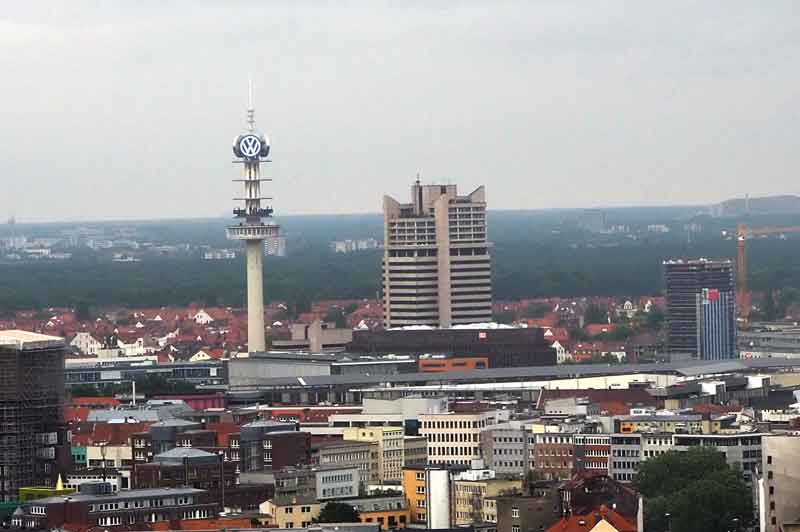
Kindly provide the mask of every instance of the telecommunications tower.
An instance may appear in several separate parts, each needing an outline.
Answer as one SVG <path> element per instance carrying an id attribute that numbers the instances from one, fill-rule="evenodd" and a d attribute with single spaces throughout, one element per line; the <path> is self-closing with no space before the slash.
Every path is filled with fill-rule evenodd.
<path id="1" fill-rule="evenodd" d="M 272 179 L 261 178 L 261 162 L 269 162 L 267 158 L 270 148 L 268 138 L 255 128 L 252 86 L 250 82 L 249 91 L 249 103 L 247 113 L 247 129 L 235 138 L 232 151 L 238 160 L 233 162 L 242 165 L 242 178 L 233 181 L 243 183 L 243 196 L 234 198 L 234 201 L 242 201 L 243 205 L 232 210 L 239 223 L 227 228 L 227 239 L 245 241 L 246 247 L 248 333 L 248 352 L 261 352 L 266 350 L 265 336 L 263 285 L 263 269 L 264 239 L 279 235 L 279 227 L 272 223 L 264 223 L 264 219 L 271 217 L 273 210 L 268 206 L 262 206 L 261 201 L 272 199 L 261 195 L 261 183 Z"/>

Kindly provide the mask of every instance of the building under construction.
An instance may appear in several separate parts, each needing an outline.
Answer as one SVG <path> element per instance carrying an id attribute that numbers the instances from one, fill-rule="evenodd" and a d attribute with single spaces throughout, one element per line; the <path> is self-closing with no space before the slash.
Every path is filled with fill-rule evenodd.
<path id="1" fill-rule="evenodd" d="M 58 475 L 69 468 L 70 454 L 63 417 L 64 387 L 64 339 L 22 331 L 0 331 L 0 501 L 11 501 L 17 499 L 19 488 L 31 486 L 54 486 Z"/>

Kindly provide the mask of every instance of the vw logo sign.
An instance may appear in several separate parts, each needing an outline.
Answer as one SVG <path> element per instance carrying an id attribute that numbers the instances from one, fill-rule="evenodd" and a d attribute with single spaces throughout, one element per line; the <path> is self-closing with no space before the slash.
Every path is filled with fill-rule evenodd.
<path id="1" fill-rule="evenodd" d="M 239 142 L 239 150 L 244 157 L 251 158 L 255 158 L 259 156 L 262 146 L 261 140 L 256 135 L 246 135 L 241 138 Z"/>

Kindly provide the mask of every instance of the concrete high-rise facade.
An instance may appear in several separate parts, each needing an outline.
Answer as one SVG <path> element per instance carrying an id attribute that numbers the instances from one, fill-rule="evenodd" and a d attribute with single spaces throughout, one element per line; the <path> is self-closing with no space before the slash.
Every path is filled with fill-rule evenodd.
<path id="1" fill-rule="evenodd" d="M 384 324 L 387 328 L 416 325 L 447 327 L 459 324 L 487 322 L 491 320 L 491 263 L 486 228 L 486 207 L 485 190 L 482 185 L 467 196 L 458 196 L 456 185 L 423 185 L 417 180 L 411 187 L 411 203 L 401 203 L 386 195 L 383 201 L 384 225 L 383 292 Z"/>
<path id="2" fill-rule="evenodd" d="M 780 532 L 787 529 L 784 525 L 800 521 L 800 437 L 795 434 L 775 434 L 762 438 L 762 453 L 761 476 L 757 482 L 758 506 L 760 526 L 760 530 L 764 532 Z"/>
<path id="3" fill-rule="evenodd" d="M 664 262 L 666 293 L 667 346 L 670 352 L 687 354 L 693 357 L 708 359 L 732 358 L 736 356 L 736 313 L 733 263 L 728 260 L 716 261 L 699 259 L 697 260 L 672 260 Z"/>
<path id="4" fill-rule="evenodd" d="M 0 439 L 0 501 L 6 502 L 18 499 L 18 490 L 22 487 L 42 486 L 55 487 L 58 474 L 66 474 L 70 464 L 70 449 L 63 417 L 64 395 L 64 339 L 23 331 L 9 330 L 0 332 L 0 425 L 2 432 Z"/>
<path id="5" fill-rule="evenodd" d="M 233 152 L 242 166 L 242 178 L 233 180 L 243 184 L 243 196 L 233 199 L 243 202 L 243 207 L 234 209 L 233 214 L 240 222 L 236 225 L 228 227 L 227 235 L 230 240 L 241 240 L 245 242 L 246 250 L 248 333 L 248 352 L 262 352 L 266 350 L 264 312 L 263 279 L 263 260 L 265 239 L 278 236 L 279 229 L 277 225 L 270 223 L 264 223 L 262 219 L 271 217 L 272 209 L 261 205 L 262 200 L 271 199 L 261 196 L 261 183 L 270 179 L 261 178 L 260 163 L 266 160 L 269 153 L 269 141 L 265 135 L 255 129 L 255 124 L 251 85 L 247 129 L 234 140 Z"/>

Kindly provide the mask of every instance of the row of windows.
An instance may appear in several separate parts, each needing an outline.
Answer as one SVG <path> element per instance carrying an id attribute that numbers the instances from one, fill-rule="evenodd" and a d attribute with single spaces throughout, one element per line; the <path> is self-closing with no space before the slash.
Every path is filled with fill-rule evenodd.
<path id="1" fill-rule="evenodd" d="M 486 426 L 488 420 L 482 419 L 484 420 L 450 420 L 422 421 L 421 426 L 422 429 L 443 429 L 466 428 L 482 428 Z M 490 418 L 490 424 L 494 422 L 494 418 Z"/>
<path id="2" fill-rule="evenodd" d="M 428 275 L 423 276 L 416 276 L 412 278 L 410 277 L 397 276 L 389 277 L 389 282 L 392 283 L 402 282 L 409 283 L 422 283 L 437 282 L 439 278 L 435 275 L 432 276 Z M 413 286 L 412 284 L 407 286 Z"/>
<path id="3" fill-rule="evenodd" d="M 435 433 L 426 435 L 429 442 L 479 442 L 479 434 L 453 433 Z"/>
<path id="4" fill-rule="evenodd" d="M 437 257 L 437 250 L 435 249 L 397 250 L 392 249 L 388 251 L 388 256 L 397 258 L 402 257 Z M 435 265 L 436 263 L 432 261 L 431 265 Z M 419 262 L 421 263 L 414 263 L 417 264 L 428 264 Z M 403 263 L 394 263 L 397 264 L 405 264 Z"/>
<path id="5" fill-rule="evenodd" d="M 451 289 L 466 288 L 477 288 L 482 287 L 491 288 L 491 283 L 475 283 L 463 284 L 455 281 L 461 279 L 455 279 L 451 281 Z"/>
<path id="6" fill-rule="evenodd" d="M 450 256 L 466 256 L 487 255 L 487 248 L 450 248 Z"/>
<path id="7" fill-rule="evenodd" d="M 434 456 L 458 456 L 466 454 L 470 454 L 476 456 L 480 455 L 479 447 L 475 446 L 460 446 L 438 447 L 434 446 L 429 448 L 429 455 Z"/>
<path id="8" fill-rule="evenodd" d="M 455 307 L 452 309 L 454 317 L 464 312 L 477 311 L 488 311 L 491 306 L 489 301 L 485 301 L 486 304 L 481 306 L 461 307 Z"/>

